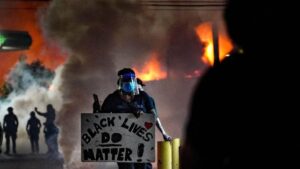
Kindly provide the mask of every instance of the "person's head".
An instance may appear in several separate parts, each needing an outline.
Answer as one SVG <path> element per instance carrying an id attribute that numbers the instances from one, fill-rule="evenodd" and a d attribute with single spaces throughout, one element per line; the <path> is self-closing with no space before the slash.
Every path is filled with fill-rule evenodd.
<path id="1" fill-rule="evenodd" d="M 7 110 L 10 114 L 13 113 L 13 108 L 12 107 L 8 107 Z"/>
<path id="2" fill-rule="evenodd" d="M 260 84 L 262 80 L 258 73 L 251 70 L 247 66 L 253 67 L 253 70 L 263 74 L 269 71 L 267 67 L 257 69 L 256 64 L 262 60 L 253 63 L 249 58 L 238 55 L 237 57 L 223 62 L 218 66 L 212 68 L 205 74 L 199 82 L 195 90 L 190 109 L 190 115 L 187 123 L 185 140 L 182 163 L 185 168 L 193 169 L 206 168 L 254 168 L 258 166 L 270 165 L 263 168 L 273 168 L 273 166 L 283 162 L 282 160 L 271 159 L 277 155 L 276 159 L 287 155 L 287 153 L 274 153 L 280 149 L 288 150 L 284 142 L 277 144 L 280 137 L 279 131 L 274 128 L 278 122 L 273 126 L 272 121 L 264 120 L 272 117 L 262 113 L 254 113 L 252 110 L 250 114 L 241 111 L 240 107 L 246 107 L 249 105 L 254 110 L 261 108 L 264 98 L 272 97 L 272 95 L 266 97 L 259 91 L 263 91 L 265 87 L 257 87 L 256 84 Z M 275 40 L 279 35 L 281 25 L 281 17 L 277 17 L 279 12 L 273 5 L 278 2 L 247 0 L 229 0 L 225 13 L 225 20 L 229 34 L 235 44 L 244 49 L 246 56 L 265 56 L 263 57 L 273 56 L 274 52 L 282 51 L 282 49 L 276 47 L 276 43 L 280 44 L 281 42 Z M 252 96 L 262 97 L 257 101 L 251 100 Z M 254 88 L 253 93 L 247 90 L 248 87 Z M 273 109 L 266 106 L 261 109 L 267 109 L 271 111 Z M 221 84 L 225 90 L 218 88 Z M 243 78 L 237 79 L 242 74 Z M 266 80 L 266 85 L 271 81 Z M 270 55 L 264 55 L 269 51 Z M 274 30 L 279 32 L 274 34 Z M 277 117 L 270 115 L 275 119 Z"/>
<path id="3" fill-rule="evenodd" d="M 137 78 L 138 89 L 141 91 L 144 91 L 143 87 L 146 86 L 143 81 L 139 78 Z"/>
<path id="4" fill-rule="evenodd" d="M 277 6 L 279 2 L 273 1 L 266 1 L 244 0 L 228 0 L 224 15 L 225 21 L 229 35 L 233 42 L 239 47 L 243 48 L 246 52 L 248 51 L 253 52 L 270 52 L 275 50 L 267 51 L 276 48 L 275 45 L 280 46 L 282 42 L 278 42 L 281 37 L 280 33 L 284 24 L 283 14 Z"/>
<path id="5" fill-rule="evenodd" d="M 49 104 L 48 103 L 47 108 L 48 113 L 50 111 L 54 111 L 54 109 L 52 105 L 53 104 Z"/>
<path id="6" fill-rule="evenodd" d="M 123 94 L 134 95 L 138 94 L 138 90 L 136 77 L 135 73 L 132 69 L 128 68 L 124 68 L 118 71 L 119 80 L 118 78 L 118 88 L 121 92 Z"/>
<path id="7" fill-rule="evenodd" d="M 33 111 L 31 111 L 30 115 L 33 119 L 35 116 L 35 112 Z"/>

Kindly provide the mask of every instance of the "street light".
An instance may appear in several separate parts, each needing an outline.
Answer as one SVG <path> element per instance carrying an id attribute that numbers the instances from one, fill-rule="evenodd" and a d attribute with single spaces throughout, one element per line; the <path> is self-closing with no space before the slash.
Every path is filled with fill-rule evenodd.
<path id="1" fill-rule="evenodd" d="M 4 30 L 0 30 L 0 52 L 5 51 L 24 50 L 29 49 L 32 43 L 32 39 L 28 32 L 24 31 L 20 31 Z"/>

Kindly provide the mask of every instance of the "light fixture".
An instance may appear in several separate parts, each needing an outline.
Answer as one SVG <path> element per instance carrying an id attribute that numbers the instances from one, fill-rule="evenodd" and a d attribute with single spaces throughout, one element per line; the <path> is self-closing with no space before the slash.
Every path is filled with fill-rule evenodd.
<path id="1" fill-rule="evenodd" d="M 24 50 L 29 49 L 32 43 L 32 39 L 28 32 L 24 31 L 20 31 L 4 30 L 0 30 L 0 51 L 9 51 L 20 50 Z"/>

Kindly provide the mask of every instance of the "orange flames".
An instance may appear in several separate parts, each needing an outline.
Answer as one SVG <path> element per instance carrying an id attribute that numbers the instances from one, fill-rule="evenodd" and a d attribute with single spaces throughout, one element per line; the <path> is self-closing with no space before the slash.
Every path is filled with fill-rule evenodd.
<path id="1" fill-rule="evenodd" d="M 158 55 L 156 52 L 152 52 L 154 53 L 151 53 L 149 58 L 151 58 L 146 62 L 145 63 L 142 69 L 142 70 L 139 71 L 136 67 L 133 67 L 133 69 L 135 72 L 138 78 L 139 78 L 144 81 L 148 81 L 157 80 L 165 79 L 167 76 L 167 72 L 163 70 L 162 66 L 158 59 Z"/>
<path id="2" fill-rule="evenodd" d="M 205 46 L 204 53 L 201 59 L 202 59 L 203 62 L 209 65 L 213 65 L 214 63 L 214 57 L 213 40 L 212 25 L 209 23 L 203 23 L 196 27 L 195 30 L 199 39 Z M 229 37 L 224 34 L 219 32 L 219 60 L 222 61 L 226 56 L 233 48 L 233 46 L 229 38 Z"/>
<path id="3" fill-rule="evenodd" d="M 28 31 L 32 38 L 32 44 L 29 50 L 23 51 L 0 52 L 0 60 L 1 58 L 0 67 L 0 85 L 2 84 L 5 78 L 4 76 L 8 73 L 10 69 L 18 60 L 21 54 L 27 55 L 27 62 L 31 63 L 33 61 L 38 59 L 48 68 L 53 70 L 64 62 L 66 58 L 66 54 L 62 53 L 58 46 L 47 41 L 43 37 L 41 28 L 39 24 L 39 18 L 36 10 L 40 7 L 44 7 L 48 3 L 26 2 L 21 2 L 17 1 L 15 2 L 8 2 L 0 4 L 2 6 L 0 12 L 0 29 L 9 30 L 21 30 Z"/>
<path id="4" fill-rule="evenodd" d="M 135 67 L 133 67 L 133 69 L 136 73 L 138 78 L 139 77 L 144 81 L 159 80 L 164 79 L 167 77 L 167 73 L 162 68 L 162 66 L 158 58 L 158 53 L 154 52 L 150 55 L 149 59 L 150 58 L 145 64 L 140 71 Z M 195 30 L 197 35 L 201 42 L 205 44 L 203 53 L 204 52 L 201 58 L 202 61 L 208 65 L 212 66 L 214 63 L 214 49 L 213 38 L 212 25 L 209 23 L 204 23 L 199 25 L 195 28 Z M 233 46 L 229 37 L 221 31 L 219 31 L 219 60 L 222 61 L 233 48 Z M 197 78 L 201 76 L 202 72 L 200 69 L 197 69 L 187 74 L 184 74 L 184 78 Z"/>

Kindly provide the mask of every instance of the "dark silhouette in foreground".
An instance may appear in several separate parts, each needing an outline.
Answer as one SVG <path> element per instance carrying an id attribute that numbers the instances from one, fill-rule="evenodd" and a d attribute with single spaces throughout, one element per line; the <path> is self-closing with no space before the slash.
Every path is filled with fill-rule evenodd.
<path id="1" fill-rule="evenodd" d="M 295 98 L 299 96 L 298 72 L 299 63 L 291 61 L 288 57 L 295 58 L 295 48 L 289 38 L 293 37 L 295 33 L 292 26 L 287 24 L 293 16 L 286 12 L 282 12 L 282 9 L 288 9 L 283 2 L 270 1 L 272 2 L 249 0 L 230 0 L 225 12 L 225 19 L 228 31 L 233 41 L 238 47 L 244 50 L 240 53 L 233 53 L 220 64 L 209 69 L 199 82 L 195 91 L 192 102 L 190 115 L 186 130 L 186 140 L 183 148 L 182 161 L 182 168 L 186 169 L 231 168 L 300 168 L 300 141 L 298 136 L 299 130 L 299 107 Z"/>

